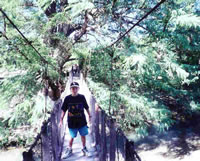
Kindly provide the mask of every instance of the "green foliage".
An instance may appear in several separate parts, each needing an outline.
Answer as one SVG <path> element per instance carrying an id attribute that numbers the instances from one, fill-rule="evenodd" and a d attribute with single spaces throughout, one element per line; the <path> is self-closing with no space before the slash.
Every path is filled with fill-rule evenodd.
<path id="1" fill-rule="evenodd" d="M 106 84 L 100 83 L 96 83 L 92 81 L 92 80 L 88 78 L 87 81 L 89 86 L 92 92 L 93 91 L 95 93 L 95 97 L 97 100 L 97 101 L 104 110 L 108 112 L 109 106 L 108 108 L 109 104 L 109 98 L 110 98 L 109 96 L 110 94 L 108 86 L 104 85 Z"/>
<path id="2" fill-rule="evenodd" d="M 195 101 L 191 101 L 190 105 L 192 110 L 195 111 L 199 110 L 198 111 L 200 110 L 200 104 L 198 103 L 193 102 Z"/>
<path id="3" fill-rule="evenodd" d="M 37 0 L 37 4 L 44 10 L 46 10 L 49 6 L 54 0 Z"/>
<path id="4" fill-rule="evenodd" d="M 32 5 L 27 5 L 27 0 L 22 0 L 10 1 L 6 0 L 0 2 L 0 6 L 5 10 L 8 15 L 39 52 L 49 63 L 47 72 L 49 77 L 56 82 L 61 77 L 60 73 L 65 72 L 74 62 L 69 62 L 70 58 L 76 59 L 85 75 L 88 76 L 88 83 L 91 89 L 94 93 L 98 102 L 107 113 L 111 108 L 111 114 L 126 132 L 134 131 L 140 136 L 148 135 L 149 128 L 155 128 L 161 132 L 178 122 L 178 115 L 175 119 L 176 111 L 176 107 L 182 109 L 183 117 L 187 119 L 187 116 L 199 111 L 199 106 L 198 102 L 200 93 L 199 85 L 200 81 L 199 77 L 200 71 L 199 67 L 200 53 L 200 26 L 199 14 L 196 8 L 196 0 L 173 0 L 167 1 L 159 7 L 159 9 L 152 13 L 130 32 L 118 43 L 113 46 L 113 48 L 107 47 L 141 18 L 146 13 L 155 6 L 158 1 L 147 0 L 129 1 L 125 0 L 111 1 L 69 0 L 67 6 L 61 6 L 60 1 L 56 1 L 56 13 L 46 16 L 44 12 L 54 0 L 44 0 L 30 1 Z M 6 116 L 0 118 L 3 122 L 0 123 L 1 146 L 9 143 L 11 139 L 9 137 L 11 129 L 16 130 L 21 127 L 25 126 L 29 126 L 30 136 L 23 139 L 31 140 L 32 132 L 39 127 L 44 119 L 44 103 L 45 99 L 40 92 L 43 87 L 44 81 L 45 69 L 46 65 L 31 47 L 27 45 L 20 35 L 4 17 L 0 14 L 0 44 L 0 69 L 8 71 L 8 75 L 4 76 L 0 82 L 1 102 L 1 110 L 9 109 Z M 68 38 L 63 31 L 57 33 L 58 25 L 62 26 L 64 24 L 68 27 L 60 29 L 72 32 Z M 84 33 L 79 41 L 75 43 L 74 38 Z M 16 131 L 13 131 L 13 139 L 17 135 Z M 51 66 L 50 63 L 57 67 L 60 71 Z M 175 104 L 173 109 L 171 102 Z M 20 136 L 19 142 L 23 142 Z"/>
<path id="5" fill-rule="evenodd" d="M 190 28 L 193 27 L 195 28 L 200 26 L 200 17 L 195 15 L 189 14 L 187 15 L 182 15 L 177 17 L 176 20 L 176 24 L 181 26 L 182 27 L 186 27 Z"/>
<path id="6" fill-rule="evenodd" d="M 110 103 L 110 92 L 107 92 L 108 88 L 111 92 L 111 105 L 113 117 L 117 118 L 118 122 L 125 131 L 135 131 L 140 137 L 148 134 L 148 129 L 153 127 L 162 133 L 175 123 L 178 123 L 178 118 L 174 119 L 175 109 L 171 109 L 170 104 L 171 100 L 176 100 L 177 104 L 177 108 L 181 106 L 183 109 L 183 114 L 185 118 L 189 115 L 199 111 L 198 104 L 195 103 L 198 98 L 199 92 L 198 84 L 199 82 L 199 69 L 198 65 L 199 55 L 196 51 L 199 51 L 198 42 L 196 35 L 199 31 L 199 17 L 190 10 L 192 6 L 190 0 L 186 3 L 179 2 L 175 4 L 171 2 L 166 3 L 158 13 L 152 15 L 141 24 L 145 27 L 141 30 L 139 29 L 132 33 L 119 44 L 119 48 L 114 48 L 114 60 L 111 64 L 110 50 L 102 50 L 98 48 L 91 53 L 89 69 L 90 69 L 90 75 L 91 80 L 88 79 L 89 85 L 97 98 L 98 102 L 102 108 L 108 111 Z M 138 30 L 140 34 L 136 35 Z M 189 15 L 192 19 L 190 22 Z"/>
<path id="7" fill-rule="evenodd" d="M 22 146 L 29 145 L 32 143 L 33 139 L 40 130 L 43 121 L 49 117 L 49 116 L 50 115 L 45 113 L 45 99 L 42 93 L 38 93 L 35 97 L 20 98 L 22 99 L 21 101 L 19 96 L 13 97 L 10 105 L 9 108 L 6 106 L 3 107 L 4 110 L 0 110 L 3 112 L 1 120 L 0 129 L 0 137 L 1 141 L 0 148 L 4 148 L 13 144 L 17 146 Z M 47 101 L 47 111 L 51 111 L 51 104 L 49 98 Z"/>
<path id="8" fill-rule="evenodd" d="M 171 113 L 169 109 L 165 106 L 161 104 L 158 103 L 158 101 L 154 101 L 147 97 L 140 96 L 135 94 L 130 97 L 122 93 L 120 95 L 122 99 L 121 99 L 125 106 L 127 106 L 127 111 L 125 108 L 125 118 L 129 119 L 128 120 L 129 125 L 128 129 L 131 129 L 133 125 L 137 127 L 135 129 L 136 133 L 139 129 L 140 132 L 142 129 L 148 129 L 149 125 L 151 127 L 152 125 L 161 132 L 162 132 L 169 128 L 173 121 L 171 118 Z M 140 135 L 141 135 L 141 133 L 137 133 Z"/>
<path id="9" fill-rule="evenodd" d="M 69 2 L 69 6 L 65 9 L 67 10 L 70 9 L 70 14 L 72 18 L 78 16 L 82 13 L 84 13 L 84 11 L 89 10 L 94 8 L 94 4 L 91 2 L 89 1 L 91 0 L 76 1 L 78 0 L 70 0 Z"/>

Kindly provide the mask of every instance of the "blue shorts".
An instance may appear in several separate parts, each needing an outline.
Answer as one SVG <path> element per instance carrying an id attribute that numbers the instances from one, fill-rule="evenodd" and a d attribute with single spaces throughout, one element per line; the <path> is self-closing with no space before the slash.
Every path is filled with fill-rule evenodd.
<path id="1" fill-rule="evenodd" d="M 69 128 L 69 132 L 71 137 L 74 138 L 76 137 L 78 132 L 79 132 L 81 136 L 85 136 L 88 135 L 88 126 L 87 125 L 80 128 Z"/>

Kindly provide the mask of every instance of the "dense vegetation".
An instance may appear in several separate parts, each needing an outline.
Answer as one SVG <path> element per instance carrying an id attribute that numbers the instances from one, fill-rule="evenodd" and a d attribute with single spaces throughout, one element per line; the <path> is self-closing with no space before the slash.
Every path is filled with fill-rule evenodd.
<path id="1" fill-rule="evenodd" d="M 167 0 L 123 37 L 119 42 L 110 45 L 114 42 L 147 13 L 160 1 L 156 0 L 81 0 L 18 0 L 12 1 L 0 1 L 1 8 L 28 39 L 28 44 L 16 30 L 6 17 L 1 12 L 0 19 L 0 73 L 15 73 L 5 77 L 0 81 L 1 103 L 0 110 L 4 112 L 0 119 L 0 131 L 1 147 L 13 142 L 12 138 L 18 135 L 19 128 L 25 130 L 26 139 L 22 136 L 16 143 L 29 144 L 33 136 L 44 118 L 44 97 L 41 92 L 48 81 L 49 88 L 53 91 L 60 89 L 60 85 L 65 84 L 67 71 L 71 64 L 78 62 L 87 81 L 89 86 L 94 93 L 98 102 L 109 114 L 113 116 L 125 131 L 134 131 L 140 136 L 148 135 L 148 128 L 154 128 L 161 132 L 166 130 L 173 124 L 186 121 L 200 111 L 200 90 L 199 86 L 200 62 L 200 0 Z M 31 45 L 35 47 L 40 55 L 35 51 Z M 33 130 L 27 135 L 29 128 Z"/>

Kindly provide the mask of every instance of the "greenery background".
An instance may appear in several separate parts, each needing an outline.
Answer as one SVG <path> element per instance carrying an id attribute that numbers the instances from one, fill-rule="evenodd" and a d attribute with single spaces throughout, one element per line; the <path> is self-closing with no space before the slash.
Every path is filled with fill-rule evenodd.
<path id="1" fill-rule="evenodd" d="M 172 126 L 181 122 L 187 122 L 199 113 L 200 107 L 200 90 L 199 86 L 200 62 L 200 0 L 168 0 L 139 24 L 118 43 L 108 47 L 112 43 L 160 1 L 156 0 L 104 0 L 100 1 L 92 0 L 62 0 L 58 1 L 50 0 L 6 0 L 0 2 L 0 6 L 39 52 L 48 62 L 48 66 L 36 53 L 31 46 L 27 44 L 19 34 L 1 13 L 0 18 L 0 71 L 1 75 L 0 88 L 1 113 L 0 118 L 0 148 L 12 145 L 21 145 L 26 146 L 30 144 L 37 133 L 44 118 L 44 106 L 45 98 L 42 94 L 45 83 L 47 69 L 48 80 L 55 84 L 59 81 L 65 82 L 68 70 L 72 64 L 78 63 L 89 85 L 101 107 L 116 120 L 124 131 L 136 133 L 140 137 L 148 135 L 149 129 L 153 128 L 159 132 L 164 132 Z M 49 103 L 48 111 L 52 110 Z"/>

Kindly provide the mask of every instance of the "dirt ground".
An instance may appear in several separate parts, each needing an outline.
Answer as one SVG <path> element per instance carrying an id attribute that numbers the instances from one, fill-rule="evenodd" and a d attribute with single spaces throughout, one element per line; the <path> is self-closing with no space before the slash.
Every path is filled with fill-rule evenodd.
<path id="1" fill-rule="evenodd" d="M 160 135 L 153 134 L 137 141 L 135 143 L 136 150 L 141 159 L 141 161 L 199 161 L 200 159 L 200 129 L 197 121 L 197 125 L 191 128 L 176 128 L 172 129 L 164 134 Z"/>
<path id="2" fill-rule="evenodd" d="M 25 150 L 22 148 L 11 148 L 5 151 L 1 150 L 3 151 L 0 151 L 0 161 L 22 161 L 22 152 Z"/>

